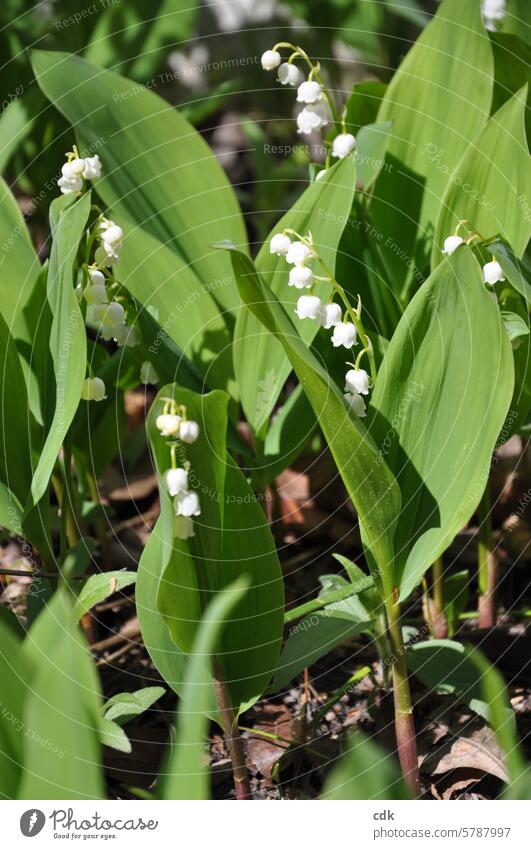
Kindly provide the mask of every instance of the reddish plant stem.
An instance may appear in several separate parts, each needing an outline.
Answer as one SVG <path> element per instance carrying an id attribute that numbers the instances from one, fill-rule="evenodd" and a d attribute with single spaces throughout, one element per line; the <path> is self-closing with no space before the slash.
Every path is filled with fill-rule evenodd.
<path id="1" fill-rule="evenodd" d="M 221 716 L 221 724 L 225 734 L 226 741 L 232 763 L 236 800 L 253 800 L 247 768 L 243 742 L 238 729 L 237 714 L 232 705 L 228 688 L 224 680 L 219 664 L 214 662 L 214 687 Z"/>
<path id="2" fill-rule="evenodd" d="M 495 594 L 497 578 L 497 562 L 493 544 L 490 493 L 487 485 L 479 509 L 478 569 L 479 594 L 478 603 L 479 628 L 493 628 L 496 623 L 496 607 Z"/>
<path id="3" fill-rule="evenodd" d="M 444 610 L 444 596 L 443 565 L 442 558 L 437 558 L 434 562 L 432 568 L 433 609 L 433 634 L 436 639 L 444 639 L 448 637 L 448 625 Z"/>
<path id="4" fill-rule="evenodd" d="M 392 652 L 391 658 L 393 673 L 393 691 L 395 714 L 395 731 L 397 746 L 397 751 L 402 773 L 412 795 L 416 799 L 420 794 L 420 781 L 416 740 L 412 709 L 407 666 L 400 619 L 400 608 L 396 598 L 396 591 L 386 601 L 389 634 Z"/>

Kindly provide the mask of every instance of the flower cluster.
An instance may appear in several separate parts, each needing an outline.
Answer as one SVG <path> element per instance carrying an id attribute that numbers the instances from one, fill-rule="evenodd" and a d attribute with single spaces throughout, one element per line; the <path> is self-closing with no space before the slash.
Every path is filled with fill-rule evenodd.
<path id="1" fill-rule="evenodd" d="M 356 147 L 356 138 L 350 133 L 346 132 L 345 114 L 339 119 L 333 99 L 324 84 L 318 62 L 314 64 L 303 49 L 290 43 L 282 42 L 265 52 L 261 58 L 262 67 L 269 72 L 278 68 L 278 81 L 283 85 L 297 87 L 297 103 L 302 106 L 297 116 L 297 129 L 299 134 L 306 135 L 328 126 L 331 117 L 336 125 L 341 125 L 341 131 L 334 139 L 326 157 L 326 167 L 317 174 L 316 179 L 322 179 L 329 165 L 330 156 L 339 159 L 346 157 Z M 298 66 L 293 63 L 298 59 L 303 61 L 310 68 L 306 79 Z M 278 48 L 288 48 L 292 53 L 284 63 Z"/>
<path id="2" fill-rule="evenodd" d="M 61 171 L 62 175 L 58 181 L 58 186 L 63 194 L 79 193 L 83 188 L 83 181 L 88 179 L 92 180 L 97 179 L 101 176 L 101 162 L 98 155 L 94 155 L 93 157 L 81 158 L 75 145 L 72 151 L 67 154 L 67 161 L 62 167 Z"/>
<path id="3" fill-rule="evenodd" d="M 476 232 L 471 231 L 466 240 L 457 234 L 460 226 L 467 223 L 464 221 L 459 222 L 455 233 L 444 240 L 442 253 L 449 256 L 463 244 L 471 244 L 477 238 L 481 238 Z M 504 274 L 501 266 L 494 256 L 491 261 L 483 265 L 483 278 L 485 283 L 492 286 L 497 283 L 505 280 Z"/>
<path id="4" fill-rule="evenodd" d="M 507 12 L 506 5 L 506 0 L 483 0 L 482 9 L 484 23 L 487 30 L 496 31 L 498 27 L 506 16 Z"/>
<path id="5" fill-rule="evenodd" d="M 164 403 L 163 411 L 156 419 L 156 426 L 163 437 L 168 437 L 171 457 L 171 467 L 164 473 L 164 481 L 170 495 L 173 499 L 175 514 L 175 522 L 174 526 L 175 536 L 181 539 L 187 539 L 194 536 L 193 517 L 201 515 L 200 501 L 197 492 L 189 489 L 188 482 L 190 463 L 186 460 L 181 467 L 177 467 L 177 453 L 178 439 L 183 443 L 191 444 L 195 442 L 199 435 L 199 425 L 194 421 L 188 419 L 185 405 L 178 405 L 172 398 L 162 399 Z"/>
<path id="6" fill-rule="evenodd" d="M 104 215 L 100 215 L 89 233 L 87 243 L 87 262 L 83 267 L 83 281 L 76 286 L 75 292 L 79 302 L 83 300 L 87 303 L 86 319 L 88 323 L 95 325 L 102 338 L 107 341 L 113 340 L 120 346 L 133 347 L 139 343 L 139 336 L 136 327 L 127 323 L 126 309 L 118 296 L 119 283 L 115 279 L 111 270 L 112 266 L 119 261 L 124 234 L 122 228 Z M 63 177 L 57 182 L 64 194 L 82 191 L 84 179 L 95 179 L 101 176 L 102 166 L 98 156 L 81 159 L 75 146 L 66 154 L 67 160 L 62 169 Z M 103 380 L 91 377 L 85 380 L 81 398 L 88 401 L 100 401 L 106 398 Z M 95 244 L 94 261 L 88 265 L 91 249 Z"/>
<path id="7" fill-rule="evenodd" d="M 331 285 L 332 293 L 329 301 L 325 304 L 317 294 L 303 294 L 298 299 L 295 312 L 299 320 L 312 319 L 325 329 L 332 329 L 331 341 L 333 346 L 349 349 L 358 344 L 358 334 L 364 346 L 355 363 L 347 363 L 353 367 L 347 373 L 345 379 L 345 399 L 356 414 L 362 418 L 367 414 L 363 396 L 368 394 L 371 381 L 369 375 L 359 364 L 361 357 L 366 353 L 371 361 L 371 369 L 375 375 L 374 359 L 371 344 L 365 333 L 361 319 L 361 304 L 358 300 L 358 307 L 353 309 L 344 290 L 329 271 L 315 248 L 311 233 L 306 236 L 301 236 L 291 229 L 273 235 L 270 241 L 270 253 L 283 257 L 291 267 L 287 284 L 298 289 L 312 290 L 316 282 L 326 282 Z M 334 294 L 339 294 L 346 308 L 344 314 L 340 305 L 333 300 Z M 324 276 L 317 274 L 313 268 L 317 262 L 325 272 Z"/>

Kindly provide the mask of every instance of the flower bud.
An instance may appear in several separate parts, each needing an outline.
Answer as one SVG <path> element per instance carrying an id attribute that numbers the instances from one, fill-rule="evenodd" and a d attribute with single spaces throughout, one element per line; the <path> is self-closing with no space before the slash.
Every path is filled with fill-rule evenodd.
<path id="1" fill-rule="evenodd" d="M 354 393 L 346 393 L 344 396 L 345 399 L 350 406 L 353 411 L 361 418 L 366 416 L 366 408 L 365 403 L 361 395 Z"/>
<path id="2" fill-rule="evenodd" d="M 157 384 L 159 381 L 159 377 L 155 369 L 150 361 L 145 361 L 141 364 L 140 371 L 140 378 L 143 384 Z"/>
<path id="3" fill-rule="evenodd" d="M 285 256 L 287 253 L 291 245 L 291 241 L 288 236 L 281 233 L 277 233 L 271 238 L 270 245 L 270 253 L 279 256 Z"/>
<path id="4" fill-rule="evenodd" d="M 198 423 L 194 421 L 186 420 L 181 423 L 179 436 L 182 441 L 189 444 L 193 444 L 197 439 L 200 431 Z"/>
<path id="5" fill-rule="evenodd" d="M 281 61 L 281 57 L 279 52 L 275 50 L 268 50 L 263 53 L 261 59 L 261 63 L 264 70 L 273 70 L 279 66 Z"/>
<path id="6" fill-rule="evenodd" d="M 312 257 L 312 251 L 306 244 L 300 241 L 295 241 L 290 244 L 286 253 L 286 260 L 289 264 L 293 264 L 298 266 L 301 265 L 307 261 Z"/>
<path id="7" fill-rule="evenodd" d="M 299 319 L 303 319 L 307 318 L 314 319 L 318 318 L 319 311 L 322 306 L 320 298 L 316 296 L 300 296 L 297 302 L 297 306 L 295 311 Z"/>
<path id="8" fill-rule="evenodd" d="M 493 285 L 500 281 L 504 281 L 503 271 L 499 262 L 494 260 L 484 265 L 483 268 L 484 282 L 490 285 Z"/>
<path id="9" fill-rule="evenodd" d="M 166 483 L 169 493 L 172 497 L 181 492 L 185 492 L 187 490 L 188 482 L 188 475 L 184 468 L 173 468 L 166 471 L 165 478 Z"/>
<path id="10" fill-rule="evenodd" d="M 332 343 L 334 347 L 342 346 L 349 349 L 357 342 L 357 331 L 355 325 L 350 322 L 344 322 L 335 326 L 332 337 Z"/>
<path id="11" fill-rule="evenodd" d="M 444 247 L 442 252 L 447 255 L 451 255 L 459 246 L 463 244 L 464 240 L 458 236 L 454 235 L 446 238 L 444 242 Z"/>
<path id="12" fill-rule="evenodd" d="M 176 515 L 174 519 L 174 533 L 175 537 L 185 540 L 195 536 L 192 519 L 188 517 L 180 515 Z"/>
<path id="13" fill-rule="evenodd" d="M 351 133 L 341 133 L 334 139 L 332 147 L 332 155 L 337 158 L 341 159 L 347 156 L 356 146 L 356 139 Z"/>
<path id="14" fill-rule="evenodd" d="M 201 515 L 201 511 L 199 497 L 195 491 L 183 491 L 176 494 L 174 503 L 176 515 L 188 517 Z"/>
<path id="15" fill-rule="evenodd" d="M 366 395 L 369 393 L 369 375 L 364 369 L 352 369 L 347 372 L 345 379 L 345 387 L 344 391 L 347 393 Z"/>
<path id="16" fill-rule="evenodd" d="M 157 417 L 155 424 L 162 436 L 169 437 L 178 435 L 182 420 L 180 416 L 172 414 L 162 414 Z"/>
<path id="17" fill-rule="evenodd" d="M 319 312 L 318 318 L 322 327 L 329 329 L 341 323 L 342 321 L 342 311 L 340 305 L 335 303 L 330 303 L 322 306 Z"/>
<path id="18" fill-rule="evenodd" d="M 309 288 L 312 286 L 314 278 L 312 270 L 306 266 L 295 266 L 290 270 L 288 285 L 293 286 L 298 289 Z"/>
<path id="19" fill-rule="evenodd" d="M 95 377 L 97 378 L 88 378 L 84 380 L 81 391 L 81 399 L 88 401 L 94 401 L 98 402 L 103 400 L 107 397 L 105 393 L 105 385 L 102 379 Z"/>
<path id="20" fill-rule="evenodd" d="M 280 64 L 278 71 L 278 81 L 283 85 L 289 85 L 293 87 L 299 84 L 302 75 L 298 67 L 293 64 L 287 63 Z"/>
<path id="21" fill-rule="evenodd" d="M 84 297 L 87 303 L 93 305 L 102 305 L 106 303 L 107 297 L 106 289 L 104 285 L 94 284 L 89 284 L 84 291 Z"/>
<path id="22" fill-rule="evenodd" d="M 321 85 L 316 81 L 305 81 L 298 87 L 297 96 L 297 101 L 302 103 L 313 104 L 321 100 L 323 95 Z"/>

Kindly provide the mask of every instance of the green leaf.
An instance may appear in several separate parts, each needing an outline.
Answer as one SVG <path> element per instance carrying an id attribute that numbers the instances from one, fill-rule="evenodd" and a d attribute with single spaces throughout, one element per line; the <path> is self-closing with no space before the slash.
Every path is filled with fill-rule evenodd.
<path id="1" fill-rule="evenodd" d="M 501 266 L 505 277 L 508 282 L 524 299 L 528 309 L 531 305 L 531 269 L 525 256 L 520 259 L 516 257 L 509 247 L 498 239 L 488 244 L 487 248 L 494 256 Z M 530 210 L 529 221 L 531 221 L 531 212 Z"/>
<path id="2" fill-rule="evenodd" d="M 357 135 L 362 127 L 376 122 L 379 108 L 387 87 L 385 83 L 374 80 L 367 80 L 355 84 L 349 97 L 346 104 L 346 123 L 348 131 L 355 135 Z"/>
<path id="3" fill-rule="evenodd" d="M 253 314 L 247 310 L 241 310 L 237 319 L 234 338 L 234 366 L 245 417 L 257 434 L 268 420 L 291 369 L 289 361 L 279 342 L 266 332 Z M 272 234 L 290 228 L 303 235 L 310 231 L 321 256 L 330 268 L 334 269 L 336 250 L 351 208 L 355 186 L 355 162 L 353 157 L 347 157 L 329 170 L 326 177 L 310 185 L 304 193 L 278 223 Z M 256 267 L 288 312 L 294 311 L 300 291 L 288 286 L 289 267 L 284 258 L 269 254 L 269 237 L 260 250 L 256 259 Z M 312 341 L 319 328 L 314 321 L 301 322 L 297 331 L 308 344 Z M 328 298 L 329 284 L 321 283 L 316 286 L 316 294 L 323 298 Z"/>
<path id="4" fill-rule="evenodd" d="M 47 291 L 48 300 L 53 317 L 50 341 L 50 350 L 53 357 L 56 386 L 55 407 L 52 420 L 47 428 L 46 438 L 34 473 L 28 507 L 37 504 L 45 492 L 64 438 L 73 419 L 80 400 L 82 384 L 86 373 L 86 336 L 84 322 L 74 290 L 73 265 L 90 212 L 91 194 L 87 193 L 70 206 L 71 196 L 65 196 L 54 201 L 50 209 L 53 241 L 48 272 Z"/>
<path id="5" fill-rule="evenodd" d="M 190 658 L 187 664 L 177 720 L 177 736 L 167 760 L 160 795 L 165 799 L 189 799 L 200 800 L 209 798 L 209 778 L 205 763 L 204 742 L 207 732 L 212 694 L 211 671 L 211 660 L 223 629 L 229 625 L 229 616 L 233 613 L 235 605 L 244 600 L 247 586 L 246 578 L 242 577 L 227 588 L 228 592 L 217 594 L 206 608 L 190 652 Z"/>
<path id="6" fill-rule="evenodd" d="M 525 213 L 523 206 L 531 196 L 531 172 L 524 120 L 526 105 L 527 87 L 524 87 L 500 108 L 498 112 L 490 118 L 486 126 L 470 146 L 450 177 L 441 206 L 434 239 L 432 255 L 432 268 L 444 259 L 441 249 L 445 238 L 453 233 L 459 221 L 466 220 L 471 226 L 486 238 L 491 238 L 500 231 L 518 257 L 522 256 L 531 235 L 531 216 Z"/>
<path id="7" fill-rule="evenodd" d="M 521 316 L 515 313 L 507 311 L 501 311 L 502 318 L 506 332 L 511 342 L 516 339 L 523 336 L 529 335 L 529 326 L 521 317 Z"/>
<path id="8" fill-rule="evenodd" d="M 130 753 L 132 750 L 131 744 L 126 734 L 118 724 L 106 718 L 100 718 L 98 724 L 99 741 L 104 745 L 125 753 Z"/>
<path id="9" fill-rule="evenodd" d="M 402 777 L 394 756 L 376 744 L 360 731 L 350 737 L 346 752 L 328 777 L 321 795 L 322 800 L 370 800 L 409 799 L 410 795 Z"/>
<path id="10" fill-rule="evenodd" d="M 103 167 L 103 176 L 97 183 L 97 192 L 112 211 L 112 217 L 121 224 L 122 217 L 132 221 L 172 250 L 183 267 L 193 267 L 194 280 L 193 291 L 199 295 L 202 285 L 210 287 L 230 273 L 229 263 L 207 247 L 214 241 L 229 237 L 242 247 L 247 241 L 241 212 L 233 190 L 222 168 L 204 140 L 178 111 L 154 93 L 135 83 L 110 71 L 104 71 L 77 56 L 58 52 L 33 51 L 32 63 L 39 86 L 74 127 L 82 151 L 99 152 Z M 236 287 L 229 285 L 216 287 L 215 299 L 222 309 L 233 309 L 237 302 Z"/>
<path id="11" fill-rule="evenodd" d="M 423 270 L 427 257 L 426 239 L 431 240 L 440 205 L 450 174 L 485 123 L 490 113 L 493 82 L 493 63 L 491 47 L 482 24 L 479 0 L 444 0 L 433 18 L 409 51 L 388 87 L 378 114 L 378 121 L 391 121 L 393 126 L 389 141 L 387 163 L 378 180 L 372 205 L 372 214 L 376 229 L 384 235 L 384 248 L 395 285 L 407 279 L 412 281 L 416 266 Z"/>
<path id="12" fill-rule="evenodd" d="M 462 247 L 437 268 L 409 304 L 394 334 L 380 369 L 371 400 L 372 419 L 371 430 L 376 443 L 399 482 L 403 495 L 403 504 L 395 535 L 396 558 L 394 584 L 401 587 L 401 599 L 407 598 L 429 566 L 449 545 L 459 530 L 466 525 L 478 504 L 488 477 L 489 463 L 511 401 L 514 380 L 512 352 L 496 303 L 483 284 L 481 270 L 470 249 Z"/>
<path id="13" fill-rule="evenodd" d="M 225 591 L 226 587 L 241 575 L 249 575 L 250 585 L 243 602 L 236 606 L 233 620 L 221 636 L 216 655 L 224 680 L 228 682 L 234 706 L 243 709 L 253 704 L 266 687 L 277 662 L 283 623 L 283 586 L 276 548 L 261 505 L 226 449 L 228 396 L 220 390 L 201 396 L 174 384 L 162 388 L 150 411 L 147 428 L 158 476 L 161 497 L 163 560 L 165 568 L 160 581 L 157 602 L 173 640 L 181 651 L 190 651 L 206 599 Z M 194 444 L 179 447 L 178 459 L 190 461 L 189 483 L 198 490 L 202 514 L 194 519 L 195 536 L 187 541 L 174 537 L 174 507 L 163 476 L 170 466 L 170 453 L 166 439 L 161 437 L 154 422 L 164 407 L 158 399 L 170 397 L 186 406 L 188 418 L 199 422 L 200 436 Z"/>
<path id="14" fill-rule="evenodd" d="M 259 460 L 259 472 L 264 475 L 268 483 L 272 481 L 297 458 L 304 449 L 316 426 L 316 419 L 310 404 L 301 386 L 297 386 L 291 393 L 286 401 L 275 414 L 266 435 L 264 445 L 263 456 Z"/>
<path id="15" fill-rule="evenodd" d="M 0 479 L 4 485 L 6 495 L 10 492 L 14 495 L 13 504 L 9 505 L 9 500 L 2 512 L 11 513 L 13 518 L 5 524 L 11 527 L 18 514 L 20 503 L 24 502 L 31 484 L 32 474 L 31 462 L 30 419 L 27 390 L 16 345 L 4 319 L 0 313 L 0 359 L 2 371 L 0 378 L 0 412 L 2 423 L 0 451 Z"/>
<path id="16" fill-rule="evenodd" d="M 98 729 L 101 698 L 95 667 L 77 625 L 71 604 L 65 592 L 58 590 L 45 610 L 40 614 L 24 643 L 24 654 L 33 664 L 35 670 L 24 706 L 24 722 L 28 732 L 24 738 L 24 775 L 18 797 L 22 799 L 101 799 L 105 796 Z"/>
<path id="17" fill-rule="evenodd" d="M 281 654 L 270 690 L 275 692 L 284 688 L 305 669 L 329 653 L 347 639 L 364 631 L 370 630 L 371 620 L 360 620 L 352 599 L 348 599 L 313 613 L 292 626 L 286 643 Z"/>
<path id="18" fill-rule="evenodd" d="M 464 611 L 468 601 L 469 595 L 470 575 L 466 569 L 444 577 L 443 587 L 444 605 L 444 611 L 448 625 L 448 631 L 451 636 L 457 629 L 459 622 L 459 616 Z"/>
<path id="19" fill-rule="evenodd" d="M 165 692 L 165 689 L 161 687 L 146 687 L 131 693 L 126 692 L 120 693 L 110 698 L 104 705 L 104 718 L 116 722 L 119 720 L 120 725 L 125 723 L 149 709 Z"/>
<path id="20" fill-rule="evenodd" d="M 455 694 L 473 710 L 491 723 L 491 712 L 489 704 L 483 697 L 481 673 L 462 644 L 451 640 L 431 640 L 424 642 L 420 642 L 407 649 L 406 654 L 408 667 L 425 686 L 433 690 L 448 694 Z M 507 700 L 503 711 L 506 722 L 515 728 L 514 713 Z"/>
<path id="21" fill-rule="evenodd" d="M 31 675 L 31 664 L 21 652 L 21 640 L 9 625 L 0 617 L 0 683 L 1 701 L 0 750 L 2 754 L 2 768 L 0 772 L 0 792 L 3 798 L 17 798 L 17 788 L 22 775 L 23 753 L 23 745 L 25 729 L 23 717 L 23 708 Z"/>
<path id="22" fill-rule="evenodd" d="M 73 578 L 83 576 L 92 559 L 93 552 L 96 546 L 96 541 L 89 536 L 80 538 L 76 545 L 69 549 L 61 566 L 61 574 L 67 584 Z"/>
<path id="23" fill-rule="evenodd" d="M 365 192 L 371 188 L 385 164 L 385 158 L 392 126 L 392 121 L 368 124 L 361 128 L 357 136 L 356 154 L 357 180 Z"/>
<path id="24" fill-rule="evenodd" d="M 111 571 L 90 576 L 82 588 L 75 602 L 74 611 L 74 615 L 79 619 L 95 605 L 100 603 L 110 596 L 135 583 L 136 579 L 136 573 L 129 571 Z"/>
<path id="25" fill-rule="evenodd" d="M 360 419 L 350 413 L 341 393 L 301 338 L 285 310 L 245 255 L 233 250 L 231 254 L 234 272 L 243 303 L 279 341 L 283 347 L 311 404 L 359 517 L 379 569 L 388 575 L 393 559 L 393 538 L 395 521 L 400 509 L 400 493 L 396 480 L 378 451 L 372 438 Z"/>

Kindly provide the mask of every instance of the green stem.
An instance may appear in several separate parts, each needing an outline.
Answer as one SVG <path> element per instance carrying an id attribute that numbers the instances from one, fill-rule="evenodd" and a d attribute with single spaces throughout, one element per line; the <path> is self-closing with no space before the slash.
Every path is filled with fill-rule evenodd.
<path id="1" fill-rule="evenodd" d="M 337 590 L 328 592 L 321 598 L 314 599 L 295 608 L 285 613 L 284 618 L 284 623 L 287 624 L 304 616 L 319 610 L 332 603 L 340 601 L 375 585 L 371 576 L 367 576 L 365 580 L 358 581 L 354 584 L 350 584 Z"/>
<path id="2" fill-rule="evenodd" d="M 231 759 L 237 800 L 252 800 L 252 794 L 246 764 L 243 742 L 239 732 L 237 711 L 233 707 L 228 686 L 224 680 L 219 664 L 215 661 L 213 667 L 214 688 L 220 713 L 220 721 L 225 734 L 227 745 Z"/>
<path id="3" fill-rule="evenodd" d="M 109 541 L 107 537 L 107 526 L 105 520 L 99 516 L 94 519 L 94 526 L 100 548 L 102 559 L 104 566 L 109 566 L 111 562 L 111 550 Z M 96 480 L 91 470 L 86 466 L 85 471 L 87 484 L 91 500 L 96 505 L 101 504 Z"/>
<path id="4" fill-rule="evenodd" d="M 432 580 L 433 602 L 435 615 L 434 628 L 434 636 L 438 639 L 445 639 L 448 635 L 448 626 L 444 610 L 444 591 L 443 568 L 443 562 L 441 556 L 434 561 L 432 568 Z"/>

